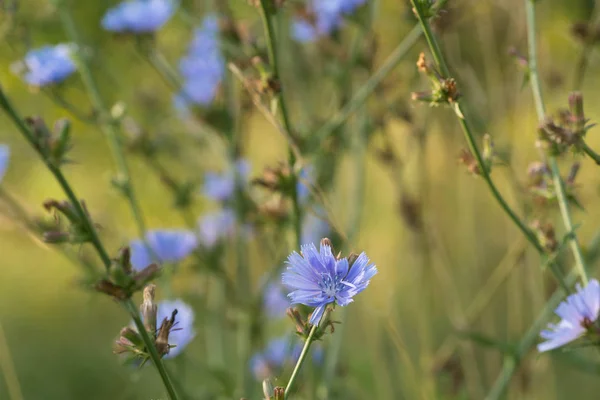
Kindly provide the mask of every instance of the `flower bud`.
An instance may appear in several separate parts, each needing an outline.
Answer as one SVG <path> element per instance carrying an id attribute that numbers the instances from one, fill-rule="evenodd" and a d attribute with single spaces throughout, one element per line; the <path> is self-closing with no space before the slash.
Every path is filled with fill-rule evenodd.
<path id="1" fill-rule="evenodd" d="M 569 100 L 568 98 L 570 112 L 575 126 L 576 131 L 579 133 L 585 128 L 585 118 L 583 104 L 583 96 L 581 92 L 574 92 L 569 95 Z"/>
<path id="2" fill-rule="evenodd" d="M 285 396 L 285 388 L 281 387 L 276 387 L 274 390 L 274 400 L 284 400 Z"/>
<path id="3" fill-rule="evenodd" d="M 270 380 L 268 379 L 264 379 L 262 383 L 262 387 L 264 396 L 265 396 L 265 400 L 272 400 L 274 395 L 274 388 Z"/>
<path id="4" fill-rule="evenodd" d="M 155 343 L 157 350 L 161 356 L 168 354 L 171 347 L 168 342 L 170 333 L 175 323 L 175 318 L 178 312 L 176 308 L 172 313 L 170 318 L 165 318 L 162 322 L 157 335 Z"/>
<path id="5" fill-rule="evenodd" d="M 145 287 L 143 291 L 143 301 L 140 307 L 140 310 L 145 328 L 148 333 L 154 337 L 156 334 L 157 305 L 154 303 L 155 291 L 156 287 L 153 283 Z"/>
<path id="6" fill-rule="evenodd" d="M 321 248 L 322 247 L 325 246 L 329 246 L 331 249 L 333 254 L 333 246 L 331 240 L 327 238 L 323 238 L 320 243 Z"/>

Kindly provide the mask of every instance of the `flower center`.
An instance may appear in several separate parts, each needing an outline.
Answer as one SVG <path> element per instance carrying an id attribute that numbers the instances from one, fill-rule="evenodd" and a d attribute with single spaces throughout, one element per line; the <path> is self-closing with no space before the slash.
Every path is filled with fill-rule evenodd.
<path id="1" fill-rule="evenodd" d="M 328 274 L 324 274 L 321 281 L 319 285 L 324 294 L 328 297 L 335 297 L 338 292 L 342 289 L 342 285 L 337 277 L 332 277 Z"/>

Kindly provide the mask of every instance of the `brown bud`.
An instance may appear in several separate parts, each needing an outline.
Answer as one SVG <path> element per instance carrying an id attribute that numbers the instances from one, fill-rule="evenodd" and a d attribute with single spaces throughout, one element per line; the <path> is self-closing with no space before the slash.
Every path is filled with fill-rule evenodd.
<path id="1" fill-rule="evenodd" d="M 331 240 L 327 238 L 323 238 L 322 240 L 321 238 L 320 245 L 321 247 L 326 246 L 330 247 L 333 253 L 333 246 Z"/>
<path id="2" fill-rule="evenodd" d="M 161 356 L 163 356 L 169 353 L 170 347 L 168 342 L 170 333 L 175 323 L 175 318 L 177 314 L 177 308 L 172 313 L 170 318 L 165 318 L 162 322 L 157 335 L 155 343 L 157 350 Z"/>
<path id="3" fill-rule="evenodd" d="M 156 335 L 157 311 L 157 306 L 154 302 L 155 293 L 156 285 L 150 284 L 144 288 L 143 293 L 143 301 L 140 307 L 140 310 L 142 317 L 145 329 L 149 333 L 154 337 Z"/>

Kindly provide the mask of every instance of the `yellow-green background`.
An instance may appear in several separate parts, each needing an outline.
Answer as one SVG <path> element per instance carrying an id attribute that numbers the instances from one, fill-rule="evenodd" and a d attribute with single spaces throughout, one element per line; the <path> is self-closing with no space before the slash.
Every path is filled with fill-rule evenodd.
<path id="1" fill-rule="evenodd" d="M 467 328 L 508 343 L 517 341 L 541 309 L 554 285 L 548 273 L 540 271 L 540 259 L 531 249 L 519 258 L 514 256 L 524 242 L 489 194 L 482 180 L 472 177 L 455 161 L 464 141 L 450 110 L 407 103 L 411 91 L 425 89 L 425 81 L 416 74 L 414 63 L 425 42 L 419 42 L 386 82 L 402 104 L 409 104 L 418 125 L 426 121 L 426 147 L 422 155 L 409 124 L 391 117 L 385 127 L 405 165 L 402 176 L 405 192 L 421 200 L 427 228 L 425 256 L 422 250 L 423 236 L 407 228 L 399 214 L 394 178 L 374 157 L 378 139 L 368 147 L 362 215 L 358 237 L 347 247 L 366 251 L 380 270 L 370 286 L 347 310 L 341 360 L 343 375 L 338 382 L 358 399 L 482 398 L 499 373 L 503 356 L 498 350 L 460 340 L 459 354 L 465 368 L 466 386 L 452 396 L 449 373 L 434 373 L 433 361 L 443 343 L 455 337 L 465 313 L 492 274 L 510 267 L 509 277 L 494 288 L 493 299 Z M 25 399 L 136 399 L 165 398 L 152 367 L 136 372 L 121 365 L 110 349 L 119 329 L 129 322 L 125 312 L 107 297 L 85 291 L 76 283 L 81 272 L 50 247 L 31 237 L 21 226 L 0 214 L 0 342 L 7 344 L 10 355 L 0 346 L 3 376 L 9 363 L 15 370 Z M 443 47 L 476 123 L 477 134 L 491 133 L 500 152 L 510 155 L 510 165 L 497 167 L 492 174 L 509 203 L 522 213 L 525 196 L 518 188 L 526 183 L 526 166 L 537 158 L 534 146 L 537 121 L 528 87 L 522 87 L 523 73 L 507 53 L 511 45 L 526 54 L 526 30 L 523 1 L 451 1 L 450 24 L 442 36 Z M 99 78 L 103 95 L 112 102 L 123 100 L 141 125 L 182 138 L 187 130 L 172 109 L 170 92 L 149 66 L 141 61 L 128 40 L 114 37 L 100 29 L 99 20 L 110 4 L 97 1 L 71 1 L 71 10 L 93 57 L 94 72 Z M 74 146 L 66 175 L 102 227 L 101 233 L 112 252 L 137 234 L 127 204 L 110 188 L 109 179 L 114 168 L 107 143 L 98 129 L 74 122 Z M 590 17 L 593 1 L 537 1 L 540 72 L 548 111 L 566 106 L 581 46 L 570 36 L 570 24 Z M 21 57 L 26 48 L 65 41 L 59 20 L 49 1 L 18 1 L 19 40 L 0 44 L 0 83 L 23 115 L 41 114 L 48 122 L 68 115 L 43 96 L 31 91 L 10 70 L 10 64 Z M 515 376 L 508 398 L 535 399 L 598 398 L 598 372 L 583 372 L 550 356 L 531 353 Z M 0 142 L 11 145 L 11 162 L 3 187 L 15 195 L 33 216 L 44 213 L 40 202 L 51 197 L 62 198 L 62 192 L 32 150 L 5 117 L 0 117 Z M 150 228 L 184 226 L 161 182 L 137 160 L 132 160 L 132 175 Z M 253 173 L 286 158 L 285 142 L 258 113 L 244 120 L 244 153 L 253 161 Z M 383 60 L 414 24 L 405 1 L 382 0 L 377 6 L 374 26 L 377 36 L 377 64 Z M 586 210 L 573 213 L 582 243 L 587 244 L 599 229 L 600 211 L 598 204 L 600 167 L 584 159 L 579 177 L 579 198 Z M 185 167 L 173 157 L 162 160 L 180 177 L 199 178 L 206 169 L 223 166 L 222 148 L 211 140 L 184 147 Z M 348 153 L 337 176 L 335 188 L 326 194 L 334 218 L 348 222 L 355 181 L 354 158 Z M 158 35 L 158 44 L 173 64 L 184 51 L 190 29 L 176 16 Z M 194 363 L 203 361 L 204 344 L 197 339 L 187 351 L 185 382 L 190 393 L 200 393 L 207 377 Z M 598 54 L 593 52 L 583 87 L 587 117 L 598 122 Z M 274 266 L 258 245 L 253 243 L 250 263 L 256 288 L 261 274 Z M 237 16 L 260 32 L 257 12 L 240 1 L 232 1 Z M 74 103 L 88 108 L 80 83 L 71 84 L 65 94 Z M 193 304 L 193 291 L 201 291 L 200 278 L 191 278 L 177 286 Z M 590 147 L 600 150 L 597 129 L 588 133 Z M 213 206 L 198 198 L 195 210 L 198 215 Z M 204 10 L 203 2 L 184 2 L 191 11 Z M 0 399 L 9 398 L 5 380 L 0 378 Z M 560 234 L 564 233 L 557 213 L 550 214 Z M 329 95 L 314 85 L 314 97 Z M 377 111 L 377 102 L 370 101 L 370 111 Z M 565 249 L 564 265 L 571 263 Z"/>

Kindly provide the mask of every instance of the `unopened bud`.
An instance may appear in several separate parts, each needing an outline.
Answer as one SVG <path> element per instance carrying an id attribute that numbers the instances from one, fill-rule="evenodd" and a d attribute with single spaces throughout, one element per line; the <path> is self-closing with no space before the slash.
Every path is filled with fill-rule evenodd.
<path id="1" fill-rule="evenodd" d="M 130 248 L 128 247 L 124 247 L 120 249 L 118 256 L 118 261 L 119 265 L 122 269 L 128 275 L 130 275 L 132 271 L 132 268 L 130 260 L 131 256 Z"/>
<path id="2" fill-rule="evenodd" d="M 583 97 L 582 93 L 577 91 L 570 94 L 568 99 L 571 116 L 575 125 L 576 130 L 580 133 L 584 129 L 585 125 L 585 117 L 584 112 Z"/>
<path id="3" fill-rule="evenodd" d="M 330 247 L 333 253 L 333 246 L 331 240 L 327 238 L 323 238 L 320 242 L 320 245 L 321 247 L 326 246 Z"/>
<path id="4" fill-rule="evenodd" d="M 270 380 L 269 379 L 265 379 L 262 383 L 262 387 L 264 396 L 265 396 L 265 400 L 272 400 L 274 395 L 274 388 Z"/>
<path id="5" fill-rule="evenodd" d="M 178 312 L 176 308 L 172 313 L 170 318 L 164 318 L 159 329 L 156 339 L 155 343 L 157 350 L 161 356 L 168 354 L 171 347 L 168 342 L 170 333 L 175 323 L 175 318 Z"/>
<path id="6" fill-rule="evenodd" d="M 43 234 L 43 238 L 44 242 L 54 244 L 58 244 L 67 242 L 70 240 L 70 236 L 67 232 L 55 231 L 52 231 L 48 232 L 44 232 Z"/>
<path id="7" fill-rule="evenodd" d="M 284 400 L 285 396 L 285 388 L 281 387 L 276 387 L 274 390 L 274 400 Z"/>
<path id="8" fill-rule="evenodd" d="M 140 307 L 140 310 L 142 317 L 145 329 L 149 333 L 154 337 L 156 334 L 157 310 L 157 306 L 154 302 L 155 292 L 156 287 L 153 283 L 145 287 L 143 291 L 143 301 Z"/>
<path id="9" fill-rule="evenodd" d="M 307 324 L 302 318 L 302 317 L 297 309 L 291 307 L 286 310 L 286 313 L 294 323 L 297 333 L 302 334 L 300 335 L 305 335 L 308 333 L 307 330 Z"/>

